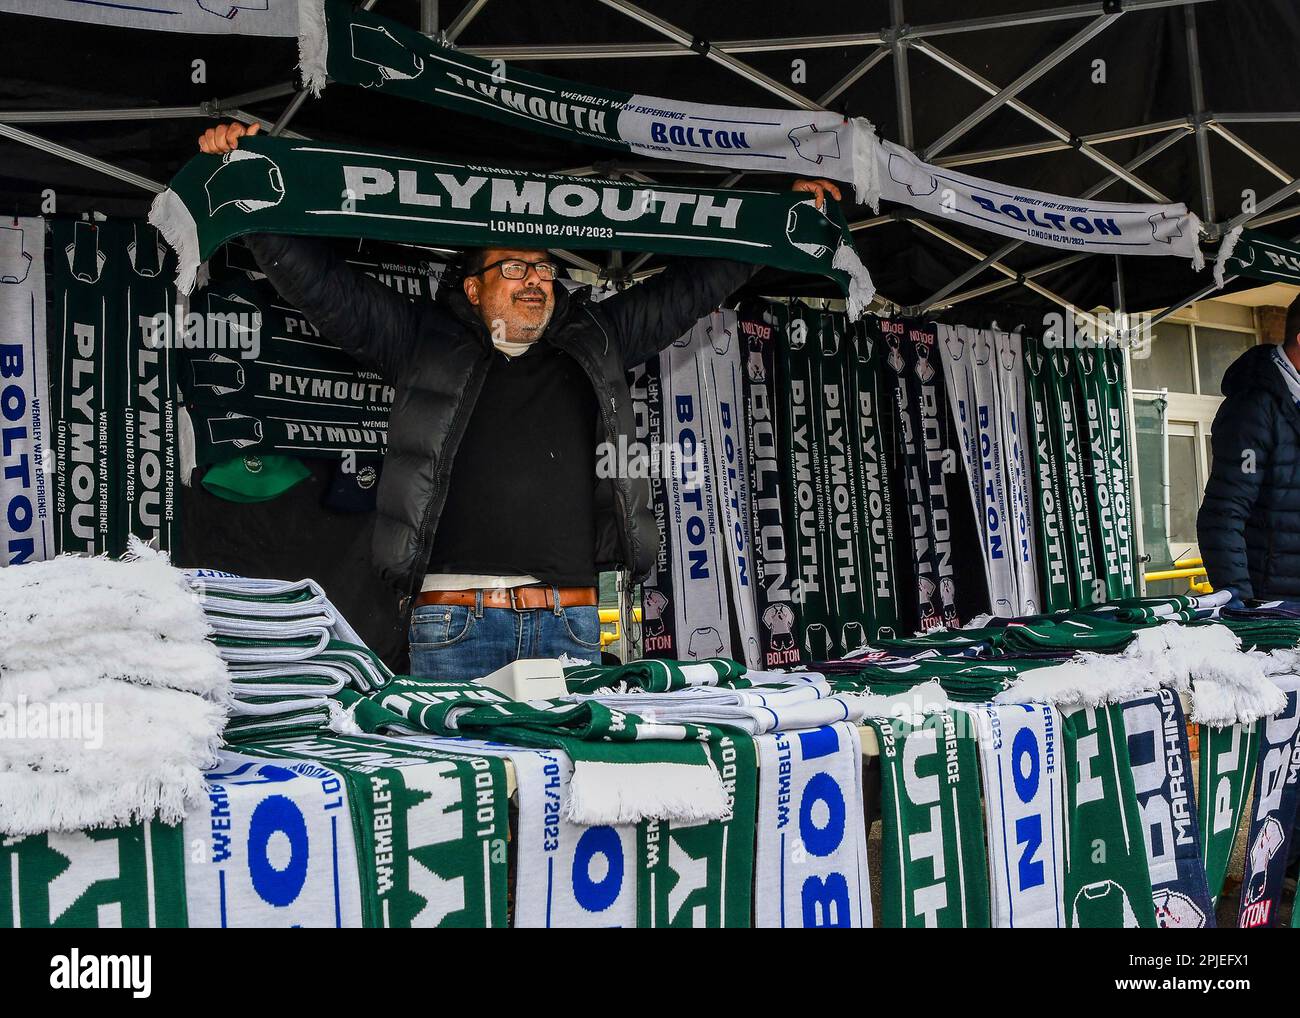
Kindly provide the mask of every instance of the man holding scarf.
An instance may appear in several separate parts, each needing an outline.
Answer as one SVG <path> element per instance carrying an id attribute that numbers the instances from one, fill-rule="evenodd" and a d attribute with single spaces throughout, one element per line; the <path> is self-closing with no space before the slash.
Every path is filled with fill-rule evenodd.
<path id="1" fill-rule="evenodd" d="M 619 463 L 614 477 L 596 477 L 597 447 L 631 448 L 636 437 L 625 371 L 656 355 L 748 280 L 756 267 L 726 260 L 681 260 L 645 282 L 596 304 L 557 285 L 558 268 L 544 250 L 482 249 L 468 252 L 461 288 L 444 287 L 433 307 L 419 307 L 369 277 L 353 270 L 326 245 L 313 240 L 263 234 L 246 237 L 249 249 L 278 292 L 330 340 L 396 386 L 372 549 L 378 571 L 401 592 L 409 624 L 411 674 L 446 680 L 477 679 L 517 659 L 564 656 L 586 662 L 599 661 L 598 572 L 626 568 L 636 580 L 645 576 L 658 550 L 648 481 Z M 204 153 L 225 154 L 259 129 L 233 123 L 209 129 L 198 140 Z M 841 192 L 828 180 L 797 180 L 793 189 L 814 195 L 818 209 Z"/>

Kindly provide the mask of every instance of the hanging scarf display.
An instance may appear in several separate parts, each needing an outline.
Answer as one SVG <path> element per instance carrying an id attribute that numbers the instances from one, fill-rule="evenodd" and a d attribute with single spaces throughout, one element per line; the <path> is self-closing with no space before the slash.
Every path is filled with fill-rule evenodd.
<path id="1" fill-rule="evenodd" d="M 1106 600 L 1106 582 L 1098 576 L 1098 559 L 1094 550 L 1092 501 L 1085 480 L 1086 425 L 1080 427 L 1074 396 L 1076 366 L 1069 350 L 1060 349 L 1059 340 L 1046 339 L 1048 371 L 1047 403 L 1055 412 L 1054 426 L 1062 454 L 1062 470 L 1066 499 L 1063 511 L 1069 537 L 1070 575 L 1074 587 L 1073 600 L 1078 608 Z"/>
<path id="2" fill-rule="evenodd" d="M 898 476 L 894 459 L 896 440 L 893 412 L 886 391 L 881 359 L 884 348 L 867 319 L 848 326 L 846 353 L 852 468 L 850 497 L 859 510 L 858 538 L 868 643 L 899 635 L 900 611 L 894 550 L 895 534 L 895 494 Z"/>
<path id="3" fill-rule="evenodd" d="M 777 428 L 776 351 L 779 335 L 785 331 L 785 306 L 764 300 L 741 306 L 737 324 L 745 353 L 744 385 L 746 464 L 749 482 L 749 521 L 753 547 L 752 564 L 763 668 L 797 667 L 801 660 L 798 641 L 798 605 L 795 598 L 797 580 L 794 556 L 787 541 L 782 496 L 781 446 Z"/>
<path id="4" fill-rule="evenodd" d="M 1028 450 L 1029 434 L 1026 407 L 1026 388 L 1022 337 L 1019 333 L 994 331 L 994 362 L 1002 415 L 1003 449 L 1005 458 L 1010 530 L 1012 534 L 1012 558 L 1015 565 L 1018 596 L 1018 616 L 1038 615 L 1042 608 L 1035 552 L 1035 526 L 1031 514 L 1030 478 Z"/>
<path id="5" fill-rule="evenodd" d="M 1124 354 L 1117 346 L 1107 345 L 1099 352 L 1105 408 L 1104 432 L 1106 443 L 1120 573 L 1122 596 L 1131 597 L 1138 594 L 1134 516 L 1131 448 L 1129 441 L 1127 400 L 1124 382 Z"/>
<path id="6" fill-rule="evenodd" d="M 819 480 L 825 517 L 821 555 L 824 563 L 833 644 L 831 657 L 841 657 L 867 646 L 866 609 L 863 587 L 867 574 L 861 559 L 858 535 L 862 526 L 859 503 L 852 496 L 850 443 L 854 424 L 848 405 L 847 366 L 845 327 L 843 317 L 825 312 L 811 316 L 809 337 L 816 337 L 813 359 L 813 425 L 817 443 L 822 451 L 823 472 Z"/>
<path id="7" fill-rule="evenodd" d="M 708 467 L 716 494 L 719 533 L 725 559 L 729 614 L 737 645 L 733 654 L 751 668 L 764 668 L 763 651 L 759 637 L 753 543 L 751 539 L 751 487 L 746 453 L 745 404 L 739 329 L 735 311 L 721 310 L 698 322 L 692 336 L 702 383 L 701 391 L 710 434 Z"/>
<path id="8" fill-rule="evenodd" d="M 675 658 L 679 657 L 676 600 L 673 561 L 673 538 L 670 521 L 671 460 L 665 444 L 667 424 L 664 415 L 664 379 L 661 374 L 661 357 L 653 357 L 628 372 L 637 442 L 646 450 L 652 497 L 652 504 L 658 536 L 658 551 L 649 573 L 642 585 L 642 652 L 649 657 Z"/>
<path id="9" fill-rule="evenodd" d="M 948 435 L 946 405 L 942 371 L 939 367 L 934 324 L 917 321 L 906 321 L 907 384 L 909 416 L 919 427 L 914 436 L 919 445 L 922 491 L 929 527 L 929 541 L 934 563 L 934 580 L 937 585 L 939 622 L 949 628 L 959 628 L 957 580 L 953 562 L 953 522 L 948 503 L 947 477 L 956 465 L 949 462 L 951 443 Z"/>
<path id="10" fill-rule="evenodd" d="M 803 193 L 669 188 L 455 164 L 335 145 L 252 136 L 224 156 L 200 154 L 186 163 L 154 204 L 149 216 L 180 257 L 176 284 L 183 293 L 191 292 L 199 264 L 232 237 L 257 232 L 320 236 L 342 236 L 439 246 L 600 248 L 725 258 L 830 276 L 842 286 L 854 319 L 864 311 L 874 292 L 838 205 L 828 201 L 821 210 Z"/>
<path id="11" fill-rule="evenodd" d="M 978 353 L 988 354 L 989 350 L 980 331 L 961 326 L 938 324 L 937 329 L 938 351 L 969 486 L 973 510 L 984 545 L 982 558 L 989 591 L 992 614 L 1007 618 L 1019 614 L 1019 596 L 1014 550 L 1012 545 L 1001 463 L 1001 443 L 995 420 L 986 401 L 993 391 L 987 378 L 982 386 L 976 384 L 976 375 L 991 372 L 991 356 L 978 361 Z"/>
<path id="12" fill-rule="evenodd" d="M 142 221 L 99 221 L 56 219 L 50 221 L 49 304 L 60 312 L 50 329 L 50 416 L 55 538 L 59 551 L 121 555 L 131 533 L 165 551 L 175 546 L 179 518 L 178 483 L 177 357 L 172 332 L 177 301 L 169 280 L 176 265 L 154 228 Z"/>
<path id="13" fill-rule="evenodd" d="M 1034 497 L 1036 547 L 1043 598 L 1042 610 L 1049 613 L 1074 607 L 1067 550 L 1066 515 L 1069 504 L 1063 483 L 1060 429 L 1053 426 L 1055 417 L 1049 398 L 1051 368 L 1040 338 L 1025 337 L 1024 345 L 1031 468 L 1030 486 Z"/>
<path id="14" fill-rule="evenodd" d="M 1124 596 L 1125 586 L 1122 575 L 1115 501 L 1110 463 L 1105 382 L 1102 369 L 1103 357 L 1100 349 L 1081 347 L 1074 351 L 1075 405 L 1080 426 L 1082 472 L 1090 506 L 1095 507 L 1093 518 L 1093 541 L 1098 553 L 1098 588 L 1103 595 L 1096 600 L 1111 600 Z"/>
<path id="15" fill-rule="evenodd" d="M 801 305 L 790 307 L 784 334 L 778 333 L 778 394 L 777 415 L 785 481 L 784 502 L 787 532 L 797 568 L 796 595 L 801 652 L 808 661 L 826 660 L 832 656 L 833 642 L 828 592 L 829 568 L 822 555 L 825 528 L 823 447 L 817 440 L 813 409 L 815 394 L 814 358 L 816 333 L 810 328 L 811 313 Z"/>
<path id="16" fill-rule="evenodd" d="M 878 319 L 877 324 L 885 350 L 886 373 L 891 389 L 891 401 L 898 429 L 904 491 L 906 495 L 908 525 L 904 529 L 904 539 L 908 546 L 915 579 L 916 615 L 919 631 L 926 632 L 942 626 L 940 583 L 935 545 L 933 516 L 929 495 L 929 471 L 924 448 L 923 412 L 920 402 L 920 381 L 914 377 L 919 363 L 904 320 Z M 922 344 L 928 356 L 929 348 Z"/>
<path id="17" fill-rule="evenodd" d="M 727 585 L 727 551 L 720 525 L 719 492 L 712 469 L 714 436 L 709 425 L 708 394 L 701 376 L 699 345 L 709 340 L 699 323 L 661 353 L 659 375 L 662 387 L 662 404 L 669 412 L 663 423 L 665 437 L 668 562 L 671 572 L 669 602 L 659 606 L 661 612 L 672 610 L 679 643 L 675 656 L 694 658 L 732 657 L 730 600 Z"/>
<path id="18" fill-rule="evenodd" d="M 0 320 L 0 390 L 3 394 L 4 442 L 0 449 L 0 567 L 51 558 L 55 554 L 54 509 L 45 466 L 50 450 L 50 425 L 47 409 L 49 392 L 46 317 L 45 223 L 41 218 L 16 218 L 0 225 L 0 284 Z"/>

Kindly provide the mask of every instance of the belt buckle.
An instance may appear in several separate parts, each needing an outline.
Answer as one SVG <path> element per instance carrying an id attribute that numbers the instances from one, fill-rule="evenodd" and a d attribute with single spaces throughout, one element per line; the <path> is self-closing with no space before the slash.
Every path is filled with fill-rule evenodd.
<path id="1" fill-rule="evenodd" d="M 528 610 L 520 607 L 518 602 L 517 591 L 523 588 L 515 587 L 509 587 L 510 604 L 511 609 L 517 612 L 520 612 Z"/>

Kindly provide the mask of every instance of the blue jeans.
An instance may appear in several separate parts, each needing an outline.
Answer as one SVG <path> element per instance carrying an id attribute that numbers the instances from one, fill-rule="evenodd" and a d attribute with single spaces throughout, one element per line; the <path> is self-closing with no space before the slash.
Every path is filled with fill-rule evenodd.
<path id="1" fill-rule="evenodd" d="M 480 678 L 514 661 L 529 658 L 558 658 L 564 655 L 588 663 L 600 662 L 600 625 L 596 606 L 524 610 L 423 604 L 414 610 L 409 631 L 411 675 L 443 681 L 466 681 Z"/>

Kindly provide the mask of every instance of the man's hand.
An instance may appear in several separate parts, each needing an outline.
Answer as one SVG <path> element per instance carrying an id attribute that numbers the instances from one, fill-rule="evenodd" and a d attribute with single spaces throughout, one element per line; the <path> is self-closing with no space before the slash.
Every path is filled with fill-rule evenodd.
<path id="1" fill-rule="evenodd" d="M 238 141 L 240 137 L 257 135 L 260 130 L 260 123 L 255 123 L 248 127 L 237 121 L 207 129 L 199 138 L 198 142 L 201 152 L 209 154 L 223 154 L 238 148 Z"/>
<path id="2" fill-rule="evenodd" d="M 826 196 L 828 195 L 837 201 L 841 200 L 841 194 L 837 184 L 825 179 L 796 179 L 791 190 L 810 193 L 815 196 L 815 207 L 820 210 L 824 209 Z"/>

